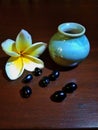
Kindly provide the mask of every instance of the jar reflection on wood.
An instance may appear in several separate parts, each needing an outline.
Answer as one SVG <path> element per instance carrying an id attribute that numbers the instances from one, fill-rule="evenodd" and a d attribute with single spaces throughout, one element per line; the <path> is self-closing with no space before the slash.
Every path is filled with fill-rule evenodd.
<path id="1" fill-rule="evenodd" d="M 58 28 L 58 32 L 54 34 L 50 40 L 49 45 L 49 51 L 50 55 L 54 62 L 62 66 L 74 66 L 78 64 L 82 61 L 88 56 L 90 49 L 90 44 L 88 40 L 88 39 L 85 34 L 85 30 L 86 30 L 84 26 L 80 24 L 72 22 L 68 22 L 70 23 L 64 23 L 59 25 Z"/>

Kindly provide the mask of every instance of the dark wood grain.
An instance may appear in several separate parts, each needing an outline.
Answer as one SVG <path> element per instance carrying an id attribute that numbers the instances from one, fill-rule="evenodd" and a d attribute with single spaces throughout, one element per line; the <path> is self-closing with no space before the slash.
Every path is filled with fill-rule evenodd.
<path id="1" fill-rule="evenodd" d="M 19 91 L 25 85 L 21 82 L 22 78 L 29 72 L 25 72 L 20 79 L 13 81 L 11 81 L 7 78 L 4 70 L 4 66 L 8 58 L 6 54 L 5 54 L 0 47 L 0 129 L 51 129 L 84 128 L 98 128 L 98 1 L 96 0 L 34 0 L 36 1 L 30 0 L 17 1 L 5 0 L 0 0 L 0 43 L 1 43 L 8 38 L 15 39 L 17 35 L 21 29 L 26 29 L 32 36 L 33 42 L 42 41 L 48 44 L 51 37 L 57 30 L 57 26 L 61 23 L 70 21 L 77 22 L 84 25 L 86 28 L 86 34 L 90 42 L 91 46 L 91 50 L 89 55 L 87 59 L 83 61 L 80 65 L 75 68 L 71 69 L 65 69 L 57 66 L 50 58 L 47 49 L 41 57 L 45 63 L 45 67 L 41 76 L 34 78 L 32 82 L 28 84 L 32 89 L 33 92 L 31 97 L 27 99 L 21 98 Z M 61 90 L 64 85 L 71 81 L 77 82 L 78 88 L 74 93 L 68 94 L 66 99 L 60 103 L 55 103 L 50 100 L 50 96 L 57 90 Z M 56 68 L 60 71 L 60 76 L 58 80 L 52 82 L 45 88 L 41 88 L 39 85 L 39 81 L 43 76 L 48 75 L 53 71 L 52 70 Z"/>

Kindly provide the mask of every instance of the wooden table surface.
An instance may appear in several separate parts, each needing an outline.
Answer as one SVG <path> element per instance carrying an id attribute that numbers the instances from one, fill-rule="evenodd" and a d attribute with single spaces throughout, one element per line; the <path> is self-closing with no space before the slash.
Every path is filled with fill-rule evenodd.
<path id="1" fill-rule="evenodd" d="M 27 84 L 32 88 L 32 93 L 31 97 L 27 99 L 23 99 L 20 95 L 20 90 L 25 84 L 21 83 L 23 78 L 28 72 L 25 71 L 22 76 L 18 79 L 14 81 L 10 81 L 7 77 L 4 70 L 4 66 L 8 58 L 8 56 L 4 53 L 0 46 L 0 129 L 45 129 L 52 129 L 85 128 L 98 128 L 98 0 L 22 0 L 0 0 L 0 43 L 9 38 L 14 40 L 21 29 L 27 30 L 32 36 L 34 42 L 42 41 L 48 44 L 51 37 L 57 30 L 58 25 L 64 22 L 77 22 L 85 26 L 86 30 L 86 35 L 90 41 L 91 49 L 90 53 L 86 60 L 83 61 L 80 65 L 75 68 L 70 70 L 66 69 L 62 69 L 62 67 L 58 67 L 51 59 L 48 52 L 48 47 L 47 49 L 40 58 L 45 62 L 45 67 L 41 76 L 33 78 L 32 82 Z M 59 103 L 54 103 L 56 102 L 51 101 L 50 97 L 55 91 L 63 89 L 61 88 L 67 83 L 72 81 L 77 82 L 78 88 L 73 94 L 68 94 L 66 98 L 63 102 Z M 39 82 L 42 77 L 50 74 L 54 69 L 58 69 L 60 71 L 60 75 L 58 79 L 50 83 L 46 88 L 42 88 L 39 86 Z"/>

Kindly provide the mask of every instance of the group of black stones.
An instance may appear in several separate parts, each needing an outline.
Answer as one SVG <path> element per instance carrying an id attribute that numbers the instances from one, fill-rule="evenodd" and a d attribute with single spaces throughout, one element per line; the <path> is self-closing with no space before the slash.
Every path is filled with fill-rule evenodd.
<path id="1" fill-rule="evenodd" d="M 51 100 L 55 102 L 62 102 L 66 97 L 68 92 L 69 93 L 73 93 L 77 88 L 77 84 L 74 82 L 70 82 L 68 83 L 60 90 L 54 92 L 50 97 Z M 44 76 L 39 82 L 39 86 L 43 88 L 47 87 L 50 82 L 50 81 L 54 81 L 57 80 L 60 74 L 61 73 L 57 70 L 55 70 L 48 76 Z M 28 83 L 33 79 L 33 75 L 36 76 L 40 76 L 42 73 L 42 69 L 41 69 L 37 67 L 36 67 L 33 73 L 34 74 L 29 74 L 24 77 L 22 81 L 24 82 L 22 83 Z M 31 96 L 32 92 L 31 86 L 30 88 L 28 85 L 25 85 L 20 91 L 20 93 L 23 98 L 27 98 Z"/>

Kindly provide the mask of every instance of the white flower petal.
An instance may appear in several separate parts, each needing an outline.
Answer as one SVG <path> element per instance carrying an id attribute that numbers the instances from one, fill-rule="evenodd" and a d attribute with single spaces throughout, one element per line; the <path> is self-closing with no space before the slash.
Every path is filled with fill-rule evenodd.
<path id="1" fill-rule="evenodd" d="M 35 57 L 29 56 L 25 57 L 23 57 L 24 69 L 28 71 L 32 71 L 31 72 L 35 70 L 36 67 L 41 68 L 45 67 L 44 66 L 44 62 L 41 60 Z"/>
<path id="2" fill-rule="evenodd" d="M 31 46 L 25 50 L 24 54 L 25 52 L 25 54 L 37 57 L 41 55 L 45 50 L 47 46 L 47 44 L 43 42 L 36 42 L 38 43 L 33 43 L 32 46 Z"/>
<path id="3" fill-rule="evenodd" d="M 16 57 L 19 56 L 19 55 L 16 50 L 15 43 L 16 42 L 10 39 L 8 39 L 6 40 L 3 42 L 2 42 L 1 46 L 4 52 L 10 56 Z"/>
<path id="4" fill-rule="evenodd" d="M 7 62 L 5 67 L 6 73 L 9 78 L 9 79 L 14 80 L 20 77 L 22 74 L 24 70 L 22 59 L 21 57 L 17 58 L 16 57 L 12 57 L 10 58 L 9 58 Z"/>
<path id="5" fill-rule="evenodd" d="M 21 53 L 30 46 L 32 45 L 32 40 L 31 36 L 27 31 L 22 29 L 18 35 L 17 34 L 16 43 L 16 47 L 18 52 Z"/>

